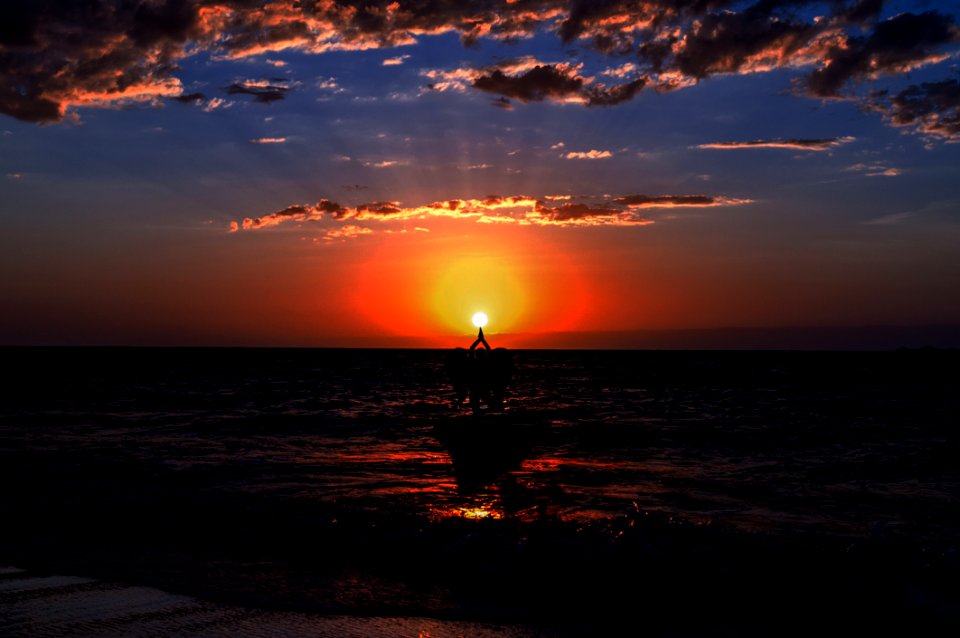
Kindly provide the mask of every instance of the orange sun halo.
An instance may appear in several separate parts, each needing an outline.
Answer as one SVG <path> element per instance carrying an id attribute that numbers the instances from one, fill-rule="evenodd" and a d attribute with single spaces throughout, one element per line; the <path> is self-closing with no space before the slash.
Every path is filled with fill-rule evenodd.
<path id="1" fill-rule="evenodd" d="M 571 260 L 561 252 L 539 241 L 532 249 L 529 238 L 523 240 L 523 250 L 511 249 L 520 237 L 507 242 L 502 233 L 482 249 L 465 249 L 458 241 L 412 240 L 381 245 L 359 271 L 354 302 L 364 319 L 389 335 L 421 338 L 424 345 L 448 346 L 463 336 L 475 333 L 473 316 L 480 311 L 490 319 L 484 330 L 488 335 L 513 334 L 518 336 L 496 345 L 523 346 L 521 335 L 566 331 L 577 327 L 588 306 L 586 288 Z"/>

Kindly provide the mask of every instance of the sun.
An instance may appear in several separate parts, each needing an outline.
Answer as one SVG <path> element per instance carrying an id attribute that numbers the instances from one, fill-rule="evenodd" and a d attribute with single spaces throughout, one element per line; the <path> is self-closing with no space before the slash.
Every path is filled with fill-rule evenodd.
<path id="1" fill-rule="evenodd" d="M 482 312 L 476 312 L 472 318 L 472 322 L 475 327 L 482 328 L 486 326 L 488 321 L 488 318 L 486 314 Z"/>

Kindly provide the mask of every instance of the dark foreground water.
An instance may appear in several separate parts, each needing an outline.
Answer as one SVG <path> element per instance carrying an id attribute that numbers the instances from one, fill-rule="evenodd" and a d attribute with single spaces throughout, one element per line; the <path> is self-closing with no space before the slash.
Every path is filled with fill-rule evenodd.
<path id="1" fill-rule="evenodd" d="M 960 623 L 960 353 L 947 351 L 864 353 L 518 351 L 507 414 L 478 420 L 454 410 L 440 350 L 9 349 L 1 351 L 7 376 L 0 406 L 0 562 L 18 569 L 0 569 L 0 633 L 18 635 L 475 635 L 624 634 L 713 635 L 800 635 L 827 630 L 917 635 L 955 635 Z M 136 600 L 161 600 L 243 619 L 244 629 L 213 621 L 195 626 L 163 604 L 149 613 L 123 605 L 130 590 Z M 108 600 L 83 598 L 92 591 L 122 592 Z"/>

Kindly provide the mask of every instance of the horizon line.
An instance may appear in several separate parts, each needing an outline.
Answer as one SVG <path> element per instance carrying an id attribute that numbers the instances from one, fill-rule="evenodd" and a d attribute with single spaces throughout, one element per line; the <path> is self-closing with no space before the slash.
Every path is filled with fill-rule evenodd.
<path id="1" fill-rule="evenodd" d="M 537 333 L 486 333 L 491 340 L 503 340 L 510 349 L 545 350 L 870 350 L 884 351 L 902 348 L 960 348 L 960 323 L 909 324 L 825 325 L 775 327 L 734 326 L 718 328 L 676 328 L 597 331 L 564 331 Z M 352 336 L 332 338 L 325 343 L 298 343 L 187 339 L 173 339 L 166 335 L 147 336 L 112 342 L 99 342 L 95 339 L 29 339 L 0 343 L 1 348 L 165 348 L 334 349 L 448 349 L 460 340 L 472 338 L 472 332 L 458 335 L 370 336 Z"/>

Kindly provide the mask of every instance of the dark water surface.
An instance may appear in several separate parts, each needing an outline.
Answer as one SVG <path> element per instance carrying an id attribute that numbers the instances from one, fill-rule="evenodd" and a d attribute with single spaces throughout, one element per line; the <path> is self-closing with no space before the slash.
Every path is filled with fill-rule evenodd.
<path id="1" fill-rule="evenodd" d="M 428 350 L 8 349 L 2 352 L 8 375 L 0 410 L 0 562 L 33 570 L 152 586 L 209 601 L 332 617 L 427 617 L 454 622 L 493 622 L 551 632 L 595 634 L 628 620 L 652 632 L 689 635 L 803 633 L 834 615 L 850 630 L 938 631 L 960 627 L 960 497 L 960 353 L 948 351 L 866 353 L 517 351 L 507 414 L 480 422 L 455 410 L 443 369 L 445 352 Z"/>

